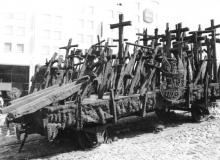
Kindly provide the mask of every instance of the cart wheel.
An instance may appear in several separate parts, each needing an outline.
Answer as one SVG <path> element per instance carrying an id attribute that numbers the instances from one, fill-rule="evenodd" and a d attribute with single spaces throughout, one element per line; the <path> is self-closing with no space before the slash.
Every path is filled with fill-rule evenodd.
<path id="1" fill-rule="evenodd" d="M 155 112 L 159 119 L 164 121 L 168 120 L 169 116 L 168 112 L 170 112 L 165 110 L 166 109 L 156 109 Z"/>
<path id="2" fill-rule="evenodd" d="M 77 131 L 76 133 L 76 137 L 75 141 L 76 139 L 77 148 L 84 150 L 89 148 L 93 147 L 94 143 L 94 139 L 95 139 L 92 135 L 84 131 Z"/>
<path id="3" fill-rule="evenodd" d="M 203 116 L 202 108 L 198 105 L 194 105 L 191 110 L 191 112 L 192 118 L 194 122 L 200 122 Z"/>

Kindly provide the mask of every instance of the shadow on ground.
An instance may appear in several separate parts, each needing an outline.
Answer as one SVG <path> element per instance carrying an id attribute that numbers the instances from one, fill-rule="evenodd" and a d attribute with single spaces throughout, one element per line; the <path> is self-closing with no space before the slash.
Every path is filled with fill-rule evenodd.
<path id="1" fill-rule="evenodd" d="M 49 143 L 45 138 L 38 135 L 31 135 L 27 140 L 23 148 L 21 153 L 17 153 L 20 146 L 15 137 L 5 138 L 0 137 L 0 159 L 5 159 L 9 160 L 16 159 L 25 159 L 45 157 L 49 158 L 50 157 L 62 153 L 70 152 L 71 151 L 76 150 L 75 146 L 74 146 L 72 141 L 67 139 L 62 139 L 62 141 Z M 191 119 L 190 114 L 181 113 L 177 113 L 171 112 L 168 119 L 161 121 L 154 113 L 150 113 L 145 117 L 147 118 L 130 117 L 121 121 L 118 125 L 114 127 L 113 131 L 113 135 L 118 137 L 120 139 L 126 138 L 130 138 L 146 133 L 156 133 L 154 129 L 162 126 L 162 128 L 169 127 L 174 127 L 180 125 L 184 123 L 192 123 Z"/>

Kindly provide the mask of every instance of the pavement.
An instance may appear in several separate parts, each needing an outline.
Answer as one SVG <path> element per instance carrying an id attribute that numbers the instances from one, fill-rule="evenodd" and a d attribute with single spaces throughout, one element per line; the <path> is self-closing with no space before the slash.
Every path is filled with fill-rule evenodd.
<path id="1" fill-rule="evenodd" d="M 156 133 L 152 130 L 152 126 L 157 126 L 162 122 L 153 114 L 147 121 L 146 128 L 140 130 L 123 132 L 119 134 L 117 140 L 109 144 L 104 144 L 92 149 L 81 151 L 76 149 L 69 143 L 55 144 L 57 143 L 48 143 L 44 138 L 37 135 L 32 135 L 28 140 L 21 153 L 17 153 L 20 144 L 15 139 L 15 137 L 3 138 L 0 137 L 0 159 L 30 159 L 47 160 L 45 159 L 54 160 L 127 160 L 180 160 L 220 160 L 220 107 L 212 107 L 210 112 L 212 113 L 200 123 L 193 123 L 189 114 L 187 113 L 180 113 L 176 114 L 177 119 L 173 119 L 162 124 L 166 127 L 161 131 Z"/>

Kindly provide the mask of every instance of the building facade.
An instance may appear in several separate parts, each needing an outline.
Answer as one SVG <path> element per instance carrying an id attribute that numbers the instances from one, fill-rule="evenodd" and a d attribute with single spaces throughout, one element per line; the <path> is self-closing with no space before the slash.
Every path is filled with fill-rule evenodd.
<path id="1" fill-rule="evenodd" d="M 124 32 L 125 38 L 129 39 L 131 42 L 137 39 L 136 33 L 143 31 L 143 28 L 147 28 L 152 29 L 157 27 L 158 19 L 157 11 L 159 6 L 159 2 L 155 0 L 130 0 L 129 2 L 125 0 L 110 0 L 106 1 L 96 0 L 91 1 L 87 0 L 76 1 L 72 0 L 56 1 L 30 1 L 24 0 L 20 2 L 12 1 L 16 3 L 11 6 L 10 2 L 1 5 L 0 18 L 0 68 L 0 78 L 4 82 L 12 82 L 12 87 L 16 87 L 27 92 L 31 77 L 34 73 L 35 64 L 45 64 L 46 59 L 50 59 L 54 52 L 58 52 L 60 54 L 65 54 L 58 48 L 67 44 L 69 38 L 72 38 L 72 43 L 79 44 L 79 48 L 85 49 L 97 42 L 97 35 L 99 35 L 101 39 L 107 39 L 107 37 L 112 44 L 112 39 L 118 38 L 118 29 L 111 30 L 109 25 L 118 22 L 118 16 L 120 13 L 124 14 L 124 21 L 132 21 L 132 26 L 125 27 Z"/>

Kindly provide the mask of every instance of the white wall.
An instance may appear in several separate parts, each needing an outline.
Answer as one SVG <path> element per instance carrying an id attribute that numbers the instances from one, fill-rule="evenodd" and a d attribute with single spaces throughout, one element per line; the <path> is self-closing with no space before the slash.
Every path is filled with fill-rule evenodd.
<path id="1" fill-rule="evenodd" d="M 141 28 L 148 28 L 148 33 L 153 35 L 155 27 L 158 27 L 160 33 L 164 33 L 166 23 L 170 22 L 170 29 L 173 29 L 176 23 L 182 22 L 184 26 L 190 27 L 191 30 L 196 30 L 199 24 L 201 24 L 203 29 L 210 26 L 210 19 L 215 19 L 215 23 L 219 25 L 220 21 L 219 10 L 220 4 L 219 0 L 145 0 L 140 0 L 141 4 L 139 14 L 142 15 L 141 11 L 142 11 L 146 8 L 152 8 L 154 15 L 154 19 L 153 23 L 139 23 L 135 22 L 136 11 L 136 0 L 62 0 L 9 0 L 5 1 L 1 0 L 0 10 L 6 10 L 9 8 L 16 10 L 24 10 L 30 13 L 47 11 L 52 13 L 57 12 L 62 12 L 65 16 L 63 20 L 63 37 L 61 42 L 60 40 L 60 45 L 66 45 L 69 38 L 73 38 L 73 43 L 79 43 L 79 48 L 89 48 L 88 47 L 77 42 L 76 31 L 80 30 L 77 19 L 81 17 L 87 19 L 95 19 L 97 24 L 103 20 L 104 34 L 103 39 L 107 39 L 110 36 L 117 39 L 117 28 L 113 31 L 110 30 L 109 24 L 118 22 L 117 10 L 123 12 L 125 21 L 132 20 L 132 27 L 125 27 L 125 38 L 129 38 L 129 42 L 134 42 L 136 39 L 134 28 Z M 33 56 L 23 55 L 2 55 L 0 63 L 11 63 L 20 65 L 29 63 L 32 69 L 35 63 L 45 63 L 45 57 L 39 56 L 39 49 L 35 48 L 33 53 L 27 52 Z M 94 30 L 81 29 L 85 34 L 89 35 L 90 33 L 94 35 L 94 44 L 96 41 L 96 36 L 99 32 L 100 26 L 95 24 Z M 92 16 L 88 15 L 86 10 L 82 14 L 82 8 L 86 8 L 90 5 L 95 6 L 96 13 Z M 111 9 L 115 11 L 114 18 L 110 19 L 109 12 Z M 122 3 L 122 7 L 116 5 L 118 3 Z M 52 50 L 48 58 L 55 52 Z M 217 54 L 219 61 L 220 59 L 220 54 Z M 8 59 L 13 57 L 13 61 Z M 218 51 L 220 52 L 219 46 Z M 141 16 L 141 21 L 143 20 Z"/>

